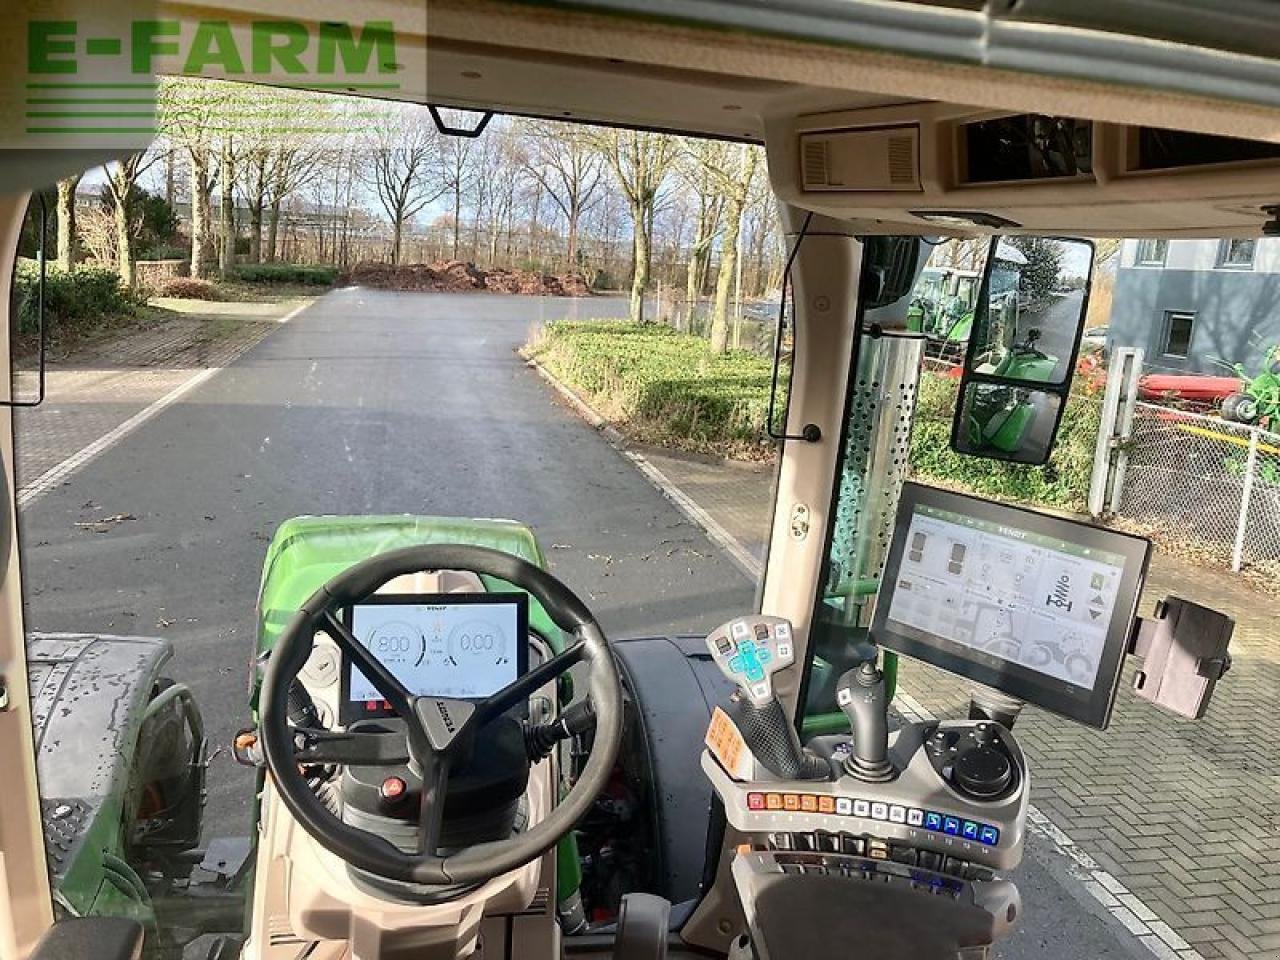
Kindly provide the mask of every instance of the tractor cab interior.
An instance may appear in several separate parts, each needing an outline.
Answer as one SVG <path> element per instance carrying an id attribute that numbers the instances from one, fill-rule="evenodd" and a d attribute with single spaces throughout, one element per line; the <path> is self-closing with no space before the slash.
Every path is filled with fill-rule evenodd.
<path id="1" fill-rule="evenodd" d="M 1099 730 L 1133 696 L 1195 719 L 1229 665 L 1230 618 L 1172 596 L 1154 620 L 1137 617 L 1151 544 L 1138 536 L 912 483 L 905 456 L 925 347 L 949 343 L 962 377 L 951 445 L 976 457 L 1043 465 L 1057 435 L 1080 348 L 1098 238 L 1280 235 L 1280 61 L 1238 49 L 1206 26 L 1205 38 L 1131 36 L 1121 24 L 1031 21 L 965 4 L 826 4 L 825 20 L 730 2 L 649 19 L 638 4 L 428 3 L 383 3 L 401 33 L 401 98 L 439 108 L 535 116 L 763 143 L 785 230 L 793 339 L 767 559 L 757 604 L 704 636 L 610 638 L 519 518 L 301 517 L 280 527 L 266 555 L 245 727 L 232 744 L 208 744 L 190 692 L 163 693 L 157 677 L 167 649 L 122 637 L 25 637 L 10 406 L 0 410 L 5 499 L 0 642 L 0 760 L 11 794 L 0 811 L 0 955 L 18 960 L 452 958 L 985 957 L 1032 910 L 1009 875 L 1022 859 L 1036 775 L 1017 739 L 1016 719 L 1026 703 Z M 220 746 L 255 772 L 250 841 L 214 850 L 199 833 L 204 774 L 181 780 L 195 816 L 146 849 L 148 870 L 108 865 L 131 909 L 82 909 L 61 891 L 99 806 L 86 787 L 84 800 L 49 802 L 50 770 L 76 768 L 58 699 L 109 658 L 136 663 L 131 737 L 171 731 L 189 776 Z M 124 148 L 108 142 L 95 155 L 43 146 L 0 152 L 0 259 L 13 258 L 29 192 Z M 897 672 L 918 660 L 973 683 L 970 718 L 940 722 L 891 711 Z M 981 238 L 987 253 L 977 269 L 925 272 L 930 249 L 944 237 Z M 622 778 L 643 784 L 644 812 L 624 824 L 600 812 Z M 205 4 L 238 30 L 273 11 L 267 2 Z M 633 870 L 611 863 L 607 852 L 626 842 L 646 852 Z M 1029 299 L 1024 278 L 1042 252 L 1054 266 Z M 1127 656 L 1143 660 L 1131 693 L 1118 695 Z"/>

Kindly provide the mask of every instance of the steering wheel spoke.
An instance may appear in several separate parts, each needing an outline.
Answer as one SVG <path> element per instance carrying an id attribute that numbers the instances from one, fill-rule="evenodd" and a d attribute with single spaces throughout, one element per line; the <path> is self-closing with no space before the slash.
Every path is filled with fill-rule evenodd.
<path id="1" fill-rule="evenodd" d="M 448 759 L 433 750 L 422 763 L 422 781 L 417 838 L 417 852 L 420 857 L 433 857 L 438 855 L 443 826 L 444 805 L 449 776 Z"/>
<path id="2" fill-rule="evenodd" d="M 537 689 L 557 679 L 582 660 L 588 649 L 580 640 L 476 705 L 473 721 L 478 726 L 482 726 L 509 710 L 517 704 L 525 700 Z"/>
<path id="3" fill-rule="evenodd" d="M 345 731 L 333 731 L 308 728 L 293 728 L 294 750 L 296 761 L 301 764 L 338 764 L 358 766 L 392 765 L 409 763 L 410 753 L 407 738 L 403 732 Z"/>

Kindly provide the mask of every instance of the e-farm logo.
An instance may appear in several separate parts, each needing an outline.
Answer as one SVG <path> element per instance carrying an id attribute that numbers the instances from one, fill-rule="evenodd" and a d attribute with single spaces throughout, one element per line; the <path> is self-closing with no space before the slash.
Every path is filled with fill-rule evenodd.
<path id="1" fill-rule="evenodd" d="M 123 23 L 113 35 L 102 29 L 89 30 L 74 20 L 33 20 L 28 25 L 26 133 L 31 134 L 153 134 L 158 74 L 177 73 L 214 79 L 257 81 L 283 86 L 334 92 L 399 91 L 395 28 L 390 21 L 369 21 L 359 25 L 335 21 L 315 24 L 277 19 L 234 25 L 226 21 L 137 20 Z"/>

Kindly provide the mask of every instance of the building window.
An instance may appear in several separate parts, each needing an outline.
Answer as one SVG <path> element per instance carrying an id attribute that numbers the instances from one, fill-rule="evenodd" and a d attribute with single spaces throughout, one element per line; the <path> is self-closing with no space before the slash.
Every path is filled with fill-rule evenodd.
<path id="1" fill-rule="evenodd" d="M 1164 267 L 1166 260 L 1168 243 L 1168 239 L 1144 238 L 1137 241 L 1135 264 L 1141 266 L 1155 266 Z"/>
<path id="2" fill-rule="evenodd" d="M 1253 268 L 1257 241 L 1253 239 L 1224 239 L 1219 245 L 1218 267 L 1224 268 L 1249 270 Z"/>
<path id="3" fill-rule="evenodd" d="M 1162 353 L 1167 358 L 1186 359 L 1189 355 L 1195 316 L 1195 313 L 1179 311 L 1166 311 L 1164 315 L 1164 340 Z"/>

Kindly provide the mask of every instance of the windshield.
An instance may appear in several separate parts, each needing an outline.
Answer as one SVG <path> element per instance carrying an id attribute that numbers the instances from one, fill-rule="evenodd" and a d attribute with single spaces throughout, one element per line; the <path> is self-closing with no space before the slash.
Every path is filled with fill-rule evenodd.
<path id="1" fill-rule="evenodd" d="M 775 346 L 781 343 L 783 385 L 797 334 L 782 319 L 787 249 L 761 149 L 749 145 L 496 116 L 478 139 L 443 136 L 424 109 L 186 79 L 162 84 L 155 146 L 48 186 L 31 208 L 13 269 L 17 392 L 36 397 L 41 305 L 49 340 L 45 404 L 15 414 L 20 541 L 42 807 L 57 912 L 134 916 L 146 924 L 151 954 L 206 959 L 218 938 L 238 950 L 252 896 L 264 779 L 253 736 L 263 667 L 298 607 L 336 573 L 373 554 L 427 542 L 477 542 L 544 565 L 580 594 L 621 650 L 647 637 L 672 660 L 646 664 L 662 694 L 646 721 L 715 703 L 721 689 L 700 636 L 756 605 L 774 511 L 780 445 L 767 437 Z M 1178 734 L 1131 713 L 1111 746 L 1031 716 L 1025 738 L 1043 770 L 1044 838 L 1064 815 L 1081 846 L 1128 894 L 1157 870 L 1172 899 L 1155 901 L 1172 937 L 1221 936 L 1219 920 L 1185 923 L 1194 905 L 1174 866 L 1130 853 L 1168 832 L 1160 811 L 1176 806 L 1192 819 L 1266 824 L 1271 794 L 1243 789 L 1215 805 L 1273 704 L 1275 600 L 1266 592 L 1280 561 L 1279 251 L 1274 240 L 1098 240 L 1084 345 L 1056 459 L 1043 471 L 957 457 L 948 448 L 956 380 L 982 287 L 988 241 L 934 243 L 913 291 L 878 317 L 917 335 L 864 339 L 845 397 L 834 495 L 825 517 L 823 565 L 804 676 L 804 732 L 846 731 L 833 683 L 847 667 L 874 653 L 867 635 L 899 485 L 909 477 L 1054 511 L 1086 512 L 1099 436 L 1127 436 L 1123 469 L 1108 460 L 1106 511 L 1117 525 L 1155 535 L 1174 558 L 1157 583 L 1237 613 L 1249 645 L 1207 733 Z M 682 845 L 681 876 L 653 851 L 678 817 L 655 826 L 664 792 L 651 758 L 680 744 L 696 764 L 701 735 L 682 731 L 634 747 L 599 805 L 565 845 L 555 908 L 566 930 L 613 923 L 621 891 L 658 889 L 678 902 L 700 896 L 706 831 Z M 444 571 L 399 587 L 401 610 L 349 611 L 361 640 L 426 689 L 462 696 L 503 682 L 563 639 L 537 604 L 478 622 L 440 595 L 505 591 L 503 583 Z M 361 675 L 323 646 L 306 665 L 298 722 L 327 730 L 388 717 Z M 1084 948 L 1056 937 L 1056 927 L 1094 916 L 1052 886 L 1070 870 L 1027 864 L 1049 904 L 1032 943 L 1052 942 L 1064 959 L 1133 944 L 1122 926 Z M 897 681 L 896 711 L 964 712 L 964 687 L 936 670 L 885 662 Z M 1129 424 L 1102 422 L 1107 373 L 1137 349 L 1142 395 Z M 1222 830 L 1211 863 L 1238 885 L 1263 868 Z M 1017 313 L 1026 265 L 1000 258 L 985 289 Z M 422 671 L 463 655 L 489 659 L 463 682 L 442 684 Z M 1068 363 L 1072 331 L 1043 330 L 1036 348 Z M 308 952 L 283 913 L 271 929 L 281 944 Z M 1133 762 L 1132 744 L 1160 743 L 1160 768 Z M 1092 815 L 1137 826 L 1118 839 L 1089 825 Z M 1149 811 L 1133 802 L 1163 776 L 1170 785 Z M 314 775 L 316 794 L 332 798 L 333 770 Z M 1069 655 L 1028 641 L 1029 658 Z M 504 641 L 528 627 L 519 652 Z"/>

